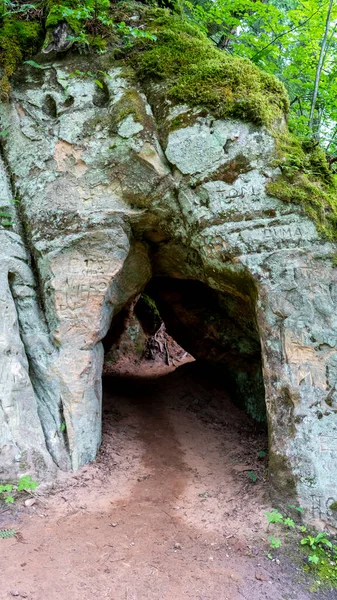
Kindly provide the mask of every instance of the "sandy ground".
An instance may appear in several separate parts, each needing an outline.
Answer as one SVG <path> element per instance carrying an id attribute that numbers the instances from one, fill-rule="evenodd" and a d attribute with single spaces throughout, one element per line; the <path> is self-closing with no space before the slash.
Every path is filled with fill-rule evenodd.
<path id="1" fill-rule="evenodd" d="M 22 507 L 0 514 L 0 527 L 14 527 L 21 534 L 16 538 L 0 540 L 0 598 L 5 600 L 15 597 L 33 600 L 230 600 L 279 600 L 322 598 L 326 596 L 310 593 L 302 572 L 283 554 L 279 565 L 265 557 L 267 532 L 264 511 L 269 508 L 265 460 L 257 454 L 267 446 L 266 433 L 260 430 L 239 410 L 235 408 L 221 388 L 204 377 L 195 362 L 158 377 L 158 372 L 142 370 L 142 377 L 106 378 L 102 447 L 97 461 L 83 468 L 79 473 L 65 475 L 50 493 L 41 495 L 31 508 Z M 256 483 L 250 482 L 249 470 L 258 475 Z"/>

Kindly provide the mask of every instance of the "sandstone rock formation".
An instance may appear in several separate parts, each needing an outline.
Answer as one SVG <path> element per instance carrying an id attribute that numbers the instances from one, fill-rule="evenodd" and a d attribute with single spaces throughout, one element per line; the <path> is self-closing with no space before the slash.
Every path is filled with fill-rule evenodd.
<path id="1" fill-rule="evenodd" d="M 168 329 L 191 354 L 226 366 L 247 411 L 258 417 L 265 402 L 269 429 L 271 481 L 280 501 L 285 498 L 306 508 L 312 521 L 319 518 L 337 526 L 337 513 L 330 508 L 337 500 L 335 477 L 337 470 L 337 392 L 335 386 L 337 370 L 337 272 L 331 262 L 334 246 L 320 238 L 314 224 L 299 207 L 267 195 L 265 185 L 279 172 L 271 164 L 275 141 L 266 128 L 234 119 L 218 120 L 204 110 L 163 101 L 162 90 L 151 84 L 142 88 L 112 61 L 106 66 L 103 89 L 91 77 L 73 76 L 76 70 L 86 72 L 86 57 L 71 54 L 63 57 L 43 57 L 43 68 L 23 67 L 13 82 L 10 103 L 0 105 L 1 127 L 7 131 L 1 160 L 0 373 L 0 479 L 9 478 L 28 471 L 46 479 L 58 469 L 75 469 L 95 458 L 101 437 L 101 376 L 104 357 L 102 343 L 116 314 L 140 293 L 153 276 L 153 292 L 166 315 Z"/>

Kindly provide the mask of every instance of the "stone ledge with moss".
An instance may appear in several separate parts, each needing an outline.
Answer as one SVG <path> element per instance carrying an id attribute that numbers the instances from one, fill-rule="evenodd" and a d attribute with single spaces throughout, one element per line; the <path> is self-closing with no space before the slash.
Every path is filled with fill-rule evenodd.
<path id="1" fill-rule="evenodd" d="M 0 348 L 0 478 L 11 478 L 29 469 L 45 480 L 61 469 L 76 468 L 95 458 L 101 440 L 101 376 L 104 358 L 102 343 L 115 316 L 141 293 L 152 276 L 163 284 L 158 292 L 172 328 L 175 324 L 168 301 L 174 289 L 183 303 L 176 306 L 188 351 L 225 369 L 236 387 L 237 399 L 254 418 L 262 420 L 266 410 L 270 443 L 270 479 L 279 501 L 294 502 L 308 509 L 308 519 L 337 524 L 332 506 L 337 501 L 335 483 L 337 464 L 337 314 L 337 272 L 334 267 L 335 185 L 317 148 L 305 152 L 286 130 L 287 97 L 281 84 L 248 62 L 222 54 L 198 31 L 163 10 L 130 4 L 115 6 L 114 21 L 146 32 L 153 38 L 138 36 L 132 47 L 115 27 L 106 42 L 106 54 L 79 53 L 74 44 L 67 52 L 36 55 L 32 64 L 13 68 L 9 98 L 0 108 L 3 148 L 1 168 L 1 254 L 2 334 Z M 196 285 L 204 302 L 202 322 L 190 299 Z"/>

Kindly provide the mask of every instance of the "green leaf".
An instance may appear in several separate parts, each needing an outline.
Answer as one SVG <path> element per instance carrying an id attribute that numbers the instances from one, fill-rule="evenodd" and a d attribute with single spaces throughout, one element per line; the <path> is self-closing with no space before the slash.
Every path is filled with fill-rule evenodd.
<path id="1" fill-rule="evenodd" d="M 26 475 L 26 476 L 20 478 L 17 487 L 17 491 L 28 490 L 35 490 L 39 483 L 33 480 L 32 479 L 30 475 Z"/>
<path id="2" fill-rule="evenodd" d="M 94 79 L 94 81 L 99 88 L 103 89 L 104 86 L 103 86 L 102 82 L 97 79 Z"/>
<path id="3" fill-rule="evenodd" d="M 6 485 L 0 485 L 0 493 L 7 492 L 11 492 L 13 489 L 13 485 L 9 484 L 4 484 Z"/>
<path id="4" fill-rule="evenodd" d="M 281 513 L 274 509 L 272 512 L 266 512 L 265 515 L 266 513 L 268 523 L 282 523 L 283 521 L 283 516 Z"/>
<path id="5" fill-rule="evenodd" d="M 268 536 L 268 539 L 270 543 L 270 547 L 273 549 L 276 549 L 281 547 L 282 545 L 282 543 L 280 539 L 276 538 L 273 536 Z"/>
<path id="6" fill-rule="evenodd" d="M 16 531 L 13 529 L 4 529 L 0 530 L 0 539 L 6 539 L 14 537 L 16 535 Z"/>
<path id="7" fill-rule="evenodd" d="M 290 528 L 295 528 L 295 522 L 290 518 L 288 517 L 283 520 L 284 525 L 288 526 Z"/>
<path id="8" fill-rule="evenodd" d="M 289 508 L 293 509 L 301 513 L 304 513 L 304 509 L 303 508 L 292 504 L 293 505 L 289 505 Z"/>
<path id="9" fill-rule="evenodd" d="M 308 561 L 315 564 L 318 564 L 319 560 L 319 557 L 317 555 L 313 554 L 308 557 Z"/>
<path id="10" fill-rule="evenodd" d="M 47 66 L 40 65 L 33 60 L 28 60 L 23 62 L 25 63 L 23 64 L 27 64 L 35 68 L 42 69 L 44 70 L 50 68 Z"/>
<path id="11" fill-rule="evenodd" d="M 13 496 L 7 496 L 5 499 L 5 503 L 14 503 L 15 500 Z"/>
<path id="12" fill-rule="evenodd" d="M 257 476 L 253 471 L 249 471 L 248 473 L 248 477 L 249 477 L 252 483 L 255 483 L 256 482 L 258 478 Z"/>

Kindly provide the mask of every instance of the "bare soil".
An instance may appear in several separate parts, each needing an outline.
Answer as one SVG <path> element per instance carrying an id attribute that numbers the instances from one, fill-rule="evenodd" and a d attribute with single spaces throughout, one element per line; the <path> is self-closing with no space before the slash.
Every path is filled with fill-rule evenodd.
<path id="1" fill-rule="evenodd" d="M 103 427 L 103 443 L 97 460 L 74 474 L 63 475 L 51 491 L 38 494 L 32 507 L 21 506 L 0 515 L 0 528 L 15 528 L 20 534 L 16 538 L 0 540 L 0 598 L 5 600 L 14 597 L 36 600 L 221 600 L 304 599 L 324 597 L 310 592 L 301 570 L 283 554 L 278 565 L 265 556 L 267 535 L 264 511 L 269 508 L 265 460 L 258 455 L 267 447 L 266 434 L 233 405 L 223 389 L 200 371 L 197 363 L 185 364 L 178 368 L 159 366 L 139 366 L 136 376 L 130 365 L 118 376 L 106 378 Z M 249 471 L 257 476 L 257 482 L 251 482 Z"/>

